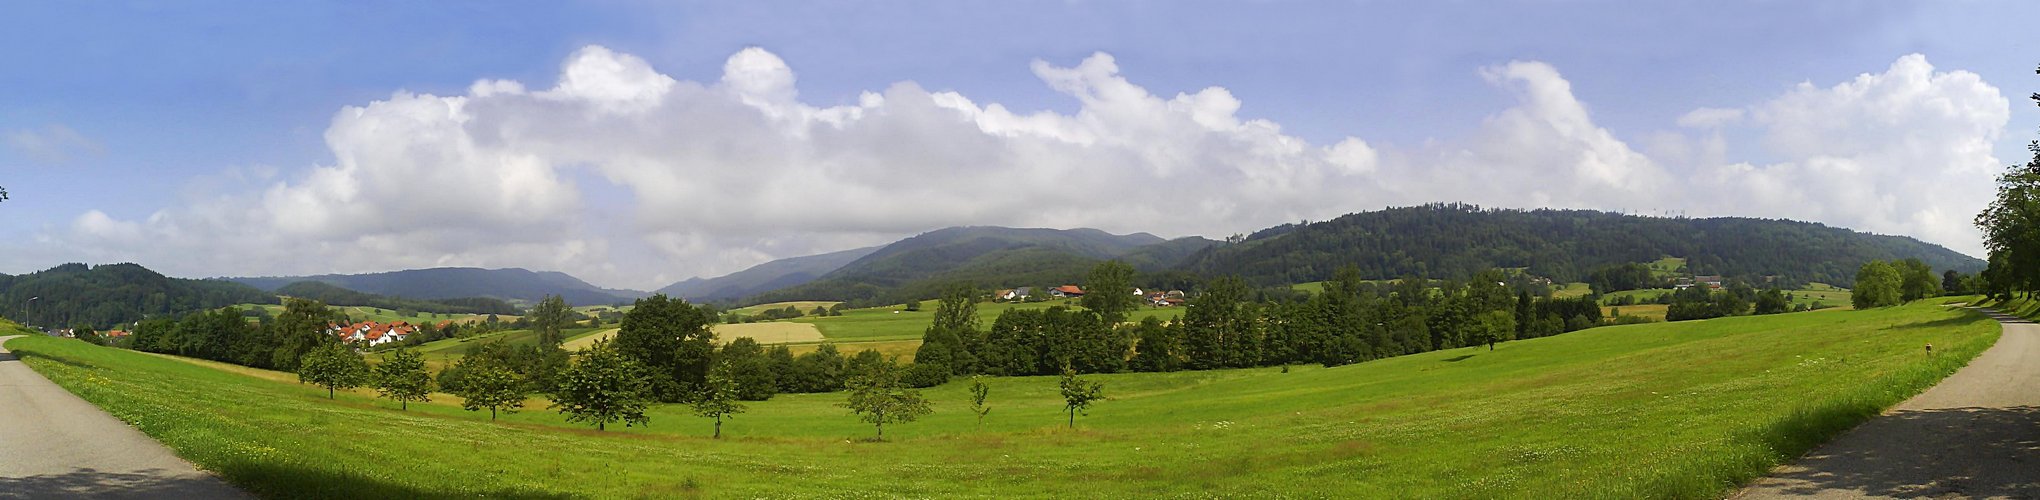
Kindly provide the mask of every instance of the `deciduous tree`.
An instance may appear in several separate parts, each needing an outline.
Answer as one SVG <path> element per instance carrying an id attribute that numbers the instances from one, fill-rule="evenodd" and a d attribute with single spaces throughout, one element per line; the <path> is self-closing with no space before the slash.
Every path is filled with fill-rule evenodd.
<path id="1" fill-rule="evenodd" d="M 333 341 L 313 350 L 303 356 L 298 368 L 298 374 L 301 382 L 314 384 L 328 389 L 329 399 L 333 399 L 337 389 L 359 387 L 368 373 L 368 368 L 361 355 L 349 347 Z"/>
<path id="2" fill-rule="evenodd" d="M 860 417 L 865 422 L 874 424 L 876 431 L 875 440 L 883 441 L 883 428 L 884 424 L 911 422 L 932 412 L 930 405 L 917 390 L 907 389 L 901 383 L 901 369 L 894 360 L 888 359 L 881 363 L 865 365 L 853 373 L 846 382 L 849 392 L 847 401 L 841 405 Z"/>
<path id="3" fill-rule="evenodd" d="M 615 349 L 650 372 L 653 395 L 661 402 L 682 402 L 704 381 L 714 350 L 713 316 L 683 300 L 659 294 L 652 297 L 638 300 L 634 308 L 626 314 L 615 338 Z"/>
<path id="4" fill-rule="evenodd" d="M 989 386 L 985 381 L 983 375 L 972 375 L 970 388 L 972 404 L 971 408 L 978 418 L 978 425 L 981 429 L 984 419 L 992 409 L 986 403 L 989 393 Z"/>
<path id="5" fill-rule="evenodd" d="M 470 412 L 486 408 L 491 412 L 491 421 L 496 420 L 498 412 L 515 413 L 520 410 L 527 395 L 524 382 L 517 373 L 500 361 L 485 357 L 469 356 L 461 359 L 456 366 L 462 375 L 457 387 L 452 388 L 454 394 L 463 398 L 463 407 Z"/>
<path id="6" fill-rule="evenodd" d="M 693 411 L 699 416 L 714 419 L 714 429 L 713 438 L 719 439 L 721 427 L 724 419 L 745 411 L 745 406 L 738 402 L 738 384 L 731 364 L 727 359 L 712 368 L 691 404 Z"/>
<path id="7" fill-rule="evenodd" d="M 1142 298 L 1132 293 L 1136 272 L 1132 266 L 1115 260 L 1098 263 L 1088 272 L 1084 286 L 1088 291 L 1079 301 L 1081 306 L 1099 315 L 1109 327 L 1125 321 L 1129 313 L 1137 307 Z"/>
<path id="8" fill-rule="evenodd" d="M 579 352 L 578 356 L 559 378 L 551 407 L 566 415 L 567 422 L 596 422 L 599 431 L 606 430 L 606 423 L 622 422 L 626 425 L 648 425 L 649 418 L 644 413 L 652 398 L 648 386 L 646 371 L 633 359 L 624 355 L 607 340 L 598 340 L 595 344 Z"/>
<path id="9" fill-rule="evenodd" d="M 1103 398 L 1102 383 L 1082 380 L 1073 369 L 1065 365 L 1059 383 L 1060 391 L 1066 402 L 1065 410 L 1068 415 L 1068 426 L 1073 429 L 1075 416 L 1081 414 L 1088 415 L 1087 410 L 1094 402 Z"/>
<path id="10" fill-rule="evenodd" d="M 429 396 L 433 388 L 433 381 L 425 366 L 422 357 L 415 351 L 408 349 L 397 349 L 388 353 L 382 362 L 374 368 L 374 384 L 380 396 L 400 402 L 400 409 L 407 410 L 409 401 L 429 402 Z"/>

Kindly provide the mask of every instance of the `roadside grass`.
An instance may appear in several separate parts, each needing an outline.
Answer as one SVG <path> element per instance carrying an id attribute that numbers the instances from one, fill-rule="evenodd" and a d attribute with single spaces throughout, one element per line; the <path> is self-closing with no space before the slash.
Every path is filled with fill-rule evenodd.
<path id="1" fill-rule="evenodd" d="M 491 422 L 440 399 L 399 412 L 394 404 L 349 392 L 330 402 L 314 387 L 65 339 L 30 336 L 7 344 L 37 371 L 173 448 L 198 465 L 263 496 L 292 498 L 395 497 L 935 496 L 1064 497 L 1075 496 L 1550 497 L 1713 498 L 1934 383 L 1992 344 L 2000 329 L 1984 316 L 1926 302 L 1869 311 L 1805 313 L 1600 328 L 1483 348 L 1453 349 L 1339 367 L 1096 375 L 1110 397 L 1067 430 L 1054 377 L 991 378 L 993 411 L 981 429 L 967 408 L 967 384 L 952 383 L 925 390 L 937 412 L 916 423 L 887 426 L 888 443 L 864 442 L 873 430 L 837 407 L 844 394 L 795 394 L 757 403 L 725 425 L 726 440 L 707 439 L 710 424 L 681 406 L 654 406 L 650 425 L 597 433 L 536 408 Z M 1921 357 L 1918 345 L 1949 346 L 1942 356 Z"/>

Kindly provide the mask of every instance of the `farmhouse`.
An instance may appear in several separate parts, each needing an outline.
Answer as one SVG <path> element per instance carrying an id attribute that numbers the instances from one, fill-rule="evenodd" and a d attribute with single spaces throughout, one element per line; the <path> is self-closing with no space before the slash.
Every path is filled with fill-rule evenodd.
<path id="1" fill-rule="evenodd" d="M 416 327 L 404 321 L 390 323 L 361 322 L 350 325 L 333 324 L 329 326 L 328 332 L 338 337 L 341 341 L 366 346 L 372 346 L 401 341 L 416 332 Z"/>
<path id="2" fill-rule="evenodd" d="M 1020 287 L 1015 289 L 998 290 L 994 295 L 995 298 L 1006 301 L 1023 300 L 1031 296 L 1033 291 L 1032 287 Z"/>
<path id="3" fill-rule="evenodd" d="M 1050 295 L 1059 298 L 1080 297 L 1085 294 L 1084 290 L 1074 285 L 1065 285 L 1054 288 L 1050 291 Z"/>

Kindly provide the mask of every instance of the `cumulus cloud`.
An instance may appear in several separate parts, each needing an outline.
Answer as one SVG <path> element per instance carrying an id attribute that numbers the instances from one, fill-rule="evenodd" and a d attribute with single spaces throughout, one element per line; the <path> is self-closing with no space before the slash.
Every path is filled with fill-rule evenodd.
<path id="1" fill-rule="evenodd" d="M 362 272 L 440 265 L 516 266 L 563 270 L 605 285 L 654 288 L 691 275 L 716 275 L 775 258 L 874 244 L 938 227 L 965 224 L 1064 227 L 1217 236 L 1389 205 L 1451 200 L 1520 207 L 1638 208 L 1646 206 L 1811 219 L 1865 229 L 1916 235 L 1974 251 L 1966 220 L 1996 164 L 1988 149 L 2008 118 L 2005 100 L 1972 73 L 1934 71 L 1922 56 L 1903 57 L 1885 72 L 1829 87 L 1803 85 L 1770 101 L 1742 108 L 1696 110 L 1677 121 L 1690 131 L 1652 134 L 1643 153 L 1600 125 L 1556 67 L 1524 60 L 1480 69 L 1476 75 L 1515 98 L 1470 136 L 1399 148 L 1350 137 L 1319 145 L 1285 133 L 1276 122 L 1241 116 L 1242 101 L 1222 87 L 1159 96 L 1124 76 L 1112 55 L 1097 53 L 1069 67 L 1038 60 L 1030 68 L 1045 87 L 1077 102 L 1075 112 L 1026 111 L 904 81 L 862 94 L 852 103 L 824 107 L 801 101 L 793 68 L 764 48 L 747 48 L 729 57 L 715 82 L 677 81 L 637 57 L 593 45 L 568 56 L 551 87 L 504 80 L 478 80 L 461 96 L 397 94 L 338 112 L 324 136 L 335 161 L 289 174 L 258 192 L 222 193 L 129 222 L 91 211 L 53 239 L 79 249 L 125 248 L 137 260 L 197 275 Z M 1729 163 L 1720 128 L 1755 127 L 1777 163 Z M 1921 176 L 1967 176 L 1932 187 L 1934 199 L 1918 196 Z M 596 206 L 622 206 L 621 220 L 608 220 Z"/>

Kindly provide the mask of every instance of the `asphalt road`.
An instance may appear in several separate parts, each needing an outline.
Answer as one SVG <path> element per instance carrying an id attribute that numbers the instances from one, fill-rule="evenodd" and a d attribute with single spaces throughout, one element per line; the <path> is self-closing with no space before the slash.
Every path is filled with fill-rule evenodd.
<path id="1" fill-rule="evenodd" d="M 19 336 L 0 337 L 0 499 L 31 498 L 189 498 L 249 498 L 212 475 L 200 471 L 152 439 L 32 371 L 4 348 L 5 341 Z"/>
<path id="2" fill-rule="evenodd" d="M 1932 388 L 1852 430 L 1760 480 L 1734 497 L 1740 499 L 1786 498 L 2040 498 L 2040 324 L 1992 312 L 2004 327 L 2000 340 L 1965 367 Z"/>

